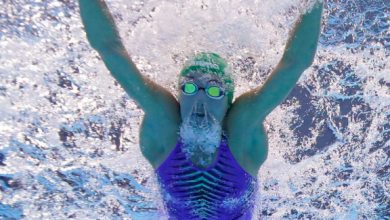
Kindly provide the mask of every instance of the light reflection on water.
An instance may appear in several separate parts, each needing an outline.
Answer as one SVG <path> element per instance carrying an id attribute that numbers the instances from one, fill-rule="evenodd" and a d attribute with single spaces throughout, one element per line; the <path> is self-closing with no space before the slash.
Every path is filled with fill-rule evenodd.
<path id="1" fill-rule="evenodd" d="M 29 1 L 22 0 L 0 2 L 0 176 L 0 219 L 156 219 L 163 218 L 157 210 L 161 206 L 151 166 L 142 158 L 139 149 L 138 131 L 143 114 L 109 75 L 103 63 L 86 41 L 75 1 Z M 314 65 L 305 72 L 287 100 L 268 117 L 265 124 L 268 130 L 270 153 L 258 176 L 261 185 L 256 210 L 263 219 L 385 219 L 390 217 L 389 173 L 390 161 L 390 72 L 388 67 L 390 42 L 390 8 L 386 0 L 354 1 L 335 0 L 326 2 L 324 17 L 324 28 Z M 281 0 L 277 5 L 270 0 L 256 1 L 221 1 L 185 2 L 172 0 L 164 2 L 155 0 L 145 1 L 111 0 L 109 4 L 126 45 L 140 70 L 145 74 L 176 93 L 177 75 L 185 58 L 198 51 L 214 51 L 228 58 L 236 74 L 236 96 L 263 83 L 280 58 L 289 30 L 297 17 L 298 1 Z"/>

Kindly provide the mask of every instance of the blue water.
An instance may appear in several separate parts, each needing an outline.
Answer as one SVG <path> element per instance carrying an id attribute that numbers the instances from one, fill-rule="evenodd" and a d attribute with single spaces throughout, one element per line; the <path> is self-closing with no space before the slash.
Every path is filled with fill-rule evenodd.
<path id="1" fill-rule="evenodd" d="M 97 53 L 90 48 L 83 29 L 75 0 L 19 0 L 0 2 L 0 219 L 166 219 L 152 168 L 140 154 L 138 133 L 143 113 L 110 76 Z M 286 101 L 267 118 L 265 125 L 268 131 L 270 153 L 258 176 L 260 182 L 255 219 L 390 219 L 390 28 L 390 7 L 387 0 L 326 0 L 323 21 L 323 31 L 313 66 L 306 71 Z M 214 51 L 227 58 L 235 73 L 237 95 L 262 84 L 280 59 L 288 34 L 296 19 L 301 5 L 300 1 L 280 0 L 276 5 L 273 0 L 251 1 L 211 1 L 108 0 L 125 44 L 141 72 L 176 94 L 178 73 L 184 60 L 197 51 Z"/>

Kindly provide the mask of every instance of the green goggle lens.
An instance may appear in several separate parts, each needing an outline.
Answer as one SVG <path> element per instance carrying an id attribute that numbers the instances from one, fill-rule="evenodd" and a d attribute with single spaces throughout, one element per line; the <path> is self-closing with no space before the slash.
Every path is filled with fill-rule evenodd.
<path id="1" fill-rule="evenodd" d="M 210 96 L 214 97 L 217 97 L 221 96 L 220 91 L 221 91 L 219 87 L 213 86 L 211 88 L 210 86 L 207 90 L 207 92 Z"/>
<path id="2" fill-rule="evenodd" d="M 184 86 L 183 91 L 186 93 L 191 94 L 195 92 L 196 92 L 196 87 L 195 85 L 190 83 L 186 83 Z"/>

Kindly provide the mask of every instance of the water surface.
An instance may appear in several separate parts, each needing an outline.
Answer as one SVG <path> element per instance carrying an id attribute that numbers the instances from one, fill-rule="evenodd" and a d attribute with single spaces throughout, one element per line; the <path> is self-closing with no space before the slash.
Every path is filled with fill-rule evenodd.
<path id="1" fill-rule="evenodd" d="M 15 0 L 0 2 L 0 219 L 165 219 L 164 212 L 158 208 L 162 206 L 151 167 L 140 153 L 138 133 L 143 113 L 111 77 L 97 53 L 89 46 L 83 30 L 76 0 Z M 270 153 L 258 176 L 260 183 L 255 219 L 390 219 L 390 123 L 390 30 L 390 7 L 387 0 L 326 0 L 323 21 L 323 30 L 314 64 L 304 74 L 286 101 L 270 114 L 265 123 L 268 132 Z M 235 72 L 236 96 L 262 84 L 280 59 L 290 30 L 298 16 L 300 1 L 279 0 L 277 5 L 272 0 L 248 1 L 109 0 L 108 4 L 116 20 L 125 45 L 141 72 L 176 94 L 178 74 L 185 59 L 198 51 L 214 51 L 227 58 Z"/>

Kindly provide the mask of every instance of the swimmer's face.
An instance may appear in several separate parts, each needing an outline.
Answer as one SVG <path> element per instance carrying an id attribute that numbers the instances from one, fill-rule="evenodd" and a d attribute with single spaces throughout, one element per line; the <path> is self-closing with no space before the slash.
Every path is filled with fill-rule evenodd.
<path id="1" fill-rule="evenodd" d="M 213 117 L 221 124 L 227 112 L 229 106 L 228 103 L 228 98 L 225 94 L 221 99 L 214 99 L 208 96 L 205 90 L 199 89 L 195 94 L 189 95 L 184 94 L 179 88 L 179 99 L 181 112 L 181 116 L 183 120 L 190 116 L 191 114 L 195 114 L 199 117 L 203 117 L 206 110 L 208 114 Z M 218 75 L 212 74 L 207 74 L 191 71 L 189 73 L 181 77 L 180 86 L 187 82 L 191 82 L 195 84 L 200 88 L 206 88 L 212 85 L 216 85 L 222 89 L 226 91 L 226 86 Z"/>

